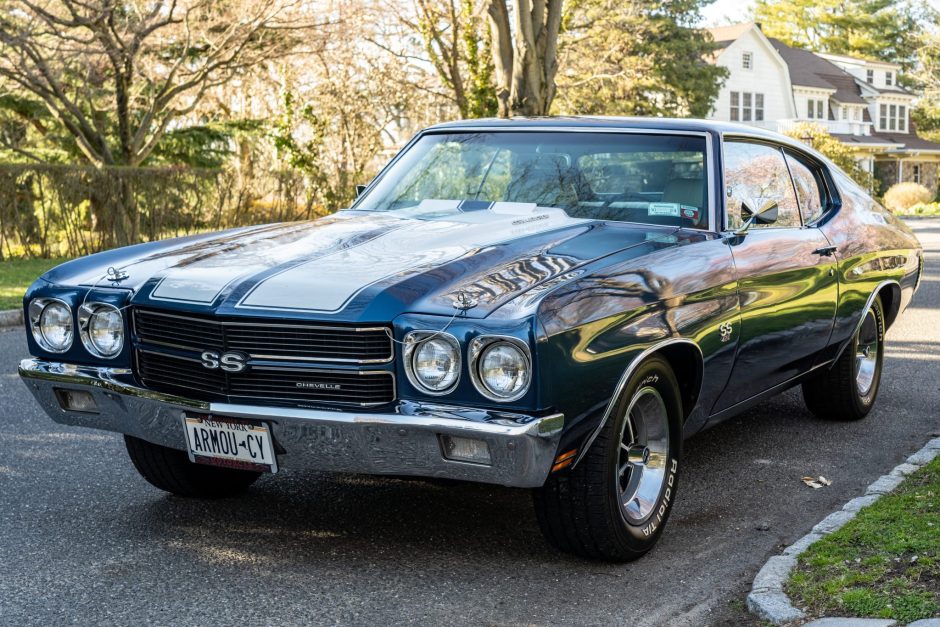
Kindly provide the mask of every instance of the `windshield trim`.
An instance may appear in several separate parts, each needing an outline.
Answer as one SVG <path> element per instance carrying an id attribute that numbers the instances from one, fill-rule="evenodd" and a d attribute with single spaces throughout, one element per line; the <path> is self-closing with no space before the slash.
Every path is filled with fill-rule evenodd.
<path id="1" fill-rule="evenodd" d="M 597 133 L 651 135 L 669 135 L 693 137 L 703 137 L 706 143 L 704 156 L 706 175 L 705 179 L 708 220 L 707 228 L 695 229 L 696 232 L 720 233 L 716 204 L 714 200 L 715 189 L 715 169 L 717 165 L 713 144 L 713 133 L 706 131 L 685 130 L 662 128 L 599 128 L 595 127 L 540 125 L 511 128 L 504 126 L 495 125 L 491 126 L 477 126 L 438 128 L 431 128 L 420 131 L 382 168 L 347 210 L 370 211 L 356 208 L 383 178 L 399 159 L 419 140 L 428 135 L 447 135 L 477 133 Z"/>

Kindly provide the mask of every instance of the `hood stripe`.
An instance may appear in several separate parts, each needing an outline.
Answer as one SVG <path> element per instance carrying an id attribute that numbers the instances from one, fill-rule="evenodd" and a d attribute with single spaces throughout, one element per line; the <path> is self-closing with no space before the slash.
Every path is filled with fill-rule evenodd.
<path id="1" fill-rule="evenodd" d="M 531 235 L 585 222 L 569 217 L 564 211 L 510 203 L 493 203 L 488 209 L 464 212 L 454 205 L 446 216 L 436 215 L 434 220 L 421 219 L 420 213 L 394 212 L 402 217 L 411 217 L 406 228 L 394 230 L 372 239 L 360 246 L 340 250 L 294 266 L 266 278 L 254 286 L 237 304 L 236 308 L 335 313 L 345 308 L 352 299 L 368 287 L 423 266 L 442 264 L 456 259 L 474 250 Z M 435 211 L 440 211 L 440 201 L 435 201 Z"/>
<path id="2" fill-rule="evenodd" d="M 326 224 L 311 223 L 307 228 L 311 229 L 307 235 L 284 242 L 286 235 L 295 235 L 299 225 L 278 237 L 270 238 L 263 241 L 250 243 L 253 248 L 249 253 L 244 245 L 231 252 L 207 256 L 192 263 L 180 264 L 168 270 L 150 293 L 151 300 L 210 305 L 231 286 L 252 276 L 283 264 L 296 265 L 343 249 L 357 246 L 404 226 L 402 220 L 385 218 L 378 221 L 377 227 L 363 233 L 361 222 L 342 218 Z"/>

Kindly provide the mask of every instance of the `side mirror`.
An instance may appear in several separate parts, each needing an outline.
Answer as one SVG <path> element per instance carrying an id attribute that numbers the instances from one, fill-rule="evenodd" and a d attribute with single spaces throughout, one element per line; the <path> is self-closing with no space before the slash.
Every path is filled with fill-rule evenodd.
<path id="1" fill-rule="evenodd" d="M 775 223 L 778 218 L 778 213 L 779 207 L 777 201 L 772 200 L 768 200 L 756 211 L 752 210 L 747 202 L 742 202 L 742 215 L 745 219 L 744 223 L 736 232 L 737 236 L 746 233 L 753 224 L 765 225 Z M 757 205 L 752 202 L 751 204 Z"/>
<path id="2" fill-rule="evenodd" d="M 362 193 L 366 190 L 367 186 L 368 185 L 365 185 L 359 184 L 355 186 L 356 192 L 356 196 L 357 198 L 362 195 Z"/>

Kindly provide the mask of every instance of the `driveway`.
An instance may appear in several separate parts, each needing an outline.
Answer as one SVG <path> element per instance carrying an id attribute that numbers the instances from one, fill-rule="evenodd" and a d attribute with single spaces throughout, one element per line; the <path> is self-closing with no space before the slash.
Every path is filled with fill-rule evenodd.
<path id="1" fill-rule="evenodd" d="M 940 220 L 911 221 L 928 251 L 925 281 L 914 303 L 889 332 L 881 392 L 874 412 L 863 422 L 843 425 L 816 421 L 804 407 L 796 389 L 688 441 L 676 508 L 658 547 L 640 562 L 621 566 L 587 562 L 554 553 L 540 538 L 527 491 L 481 486 L 298 472 L 262 478 L 243 499 L 209 502 L 176 499 L 153 488 L 136 474 L 117 435 L 56 425 L 44 417 L 15 373 L 18 361 L 28 355 L 21 331 L 0 332 L 0 623 L 17 625 L 61 623 L 430 624 L 736 624 L 752 621 L 742 607 L 750 580 L 765 560 L 807 532 L 819 519 L 851 498 L 940 431 Z M 815 491 L 800 483 L 803 475 L 825 475 L 832 486 Z"/>

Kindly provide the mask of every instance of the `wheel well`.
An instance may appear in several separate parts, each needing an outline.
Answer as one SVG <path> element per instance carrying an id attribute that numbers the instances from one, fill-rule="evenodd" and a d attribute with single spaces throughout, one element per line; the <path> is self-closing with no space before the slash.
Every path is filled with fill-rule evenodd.
<path id="1" fill-rule="evenodd" d="M 881 301 L 885 317 L 885 329 L 887 330 L 895 320 L 899 313 L 901 297 L 900 289 L 897 284 L 892 283 L 885 285 L 879 290 L 878 295 Z"/>
<path id="2" fill-rule="evenodd" d="M 679 385 L 683 411 L 683 419 L 687 419 L 696 404 L 702 384 L 704 367 L 702 355 L 699 349 L 691 344 L 683 342 L 668 345 L 654 353 L 666 359 L 675 374 Z"/>

